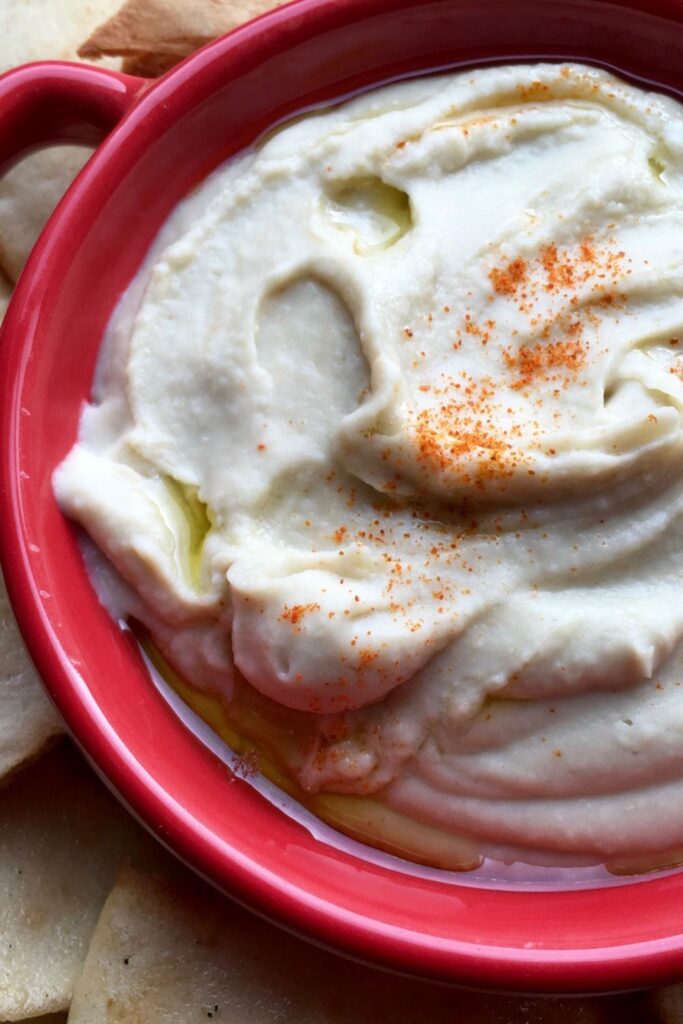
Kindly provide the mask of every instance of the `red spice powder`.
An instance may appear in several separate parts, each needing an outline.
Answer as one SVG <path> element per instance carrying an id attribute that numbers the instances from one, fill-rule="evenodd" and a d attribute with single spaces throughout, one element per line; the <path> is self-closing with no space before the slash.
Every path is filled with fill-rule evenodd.
<path id="1" fill-rule="evenodd" d="M 514 447 L 498 423 L 492 404 L 493 391 L 485 384 L 477 386 L 472 384 L 465 387 L 462 399 L 445 401 L 437 407 L 418 412 L 413 429 L 417 458 L 430 471 L 449 471 L 458 477 L 463 484 L 476 483 L 481 486 L 484 480 L 509 476 L 523 456 Z"/>
<path id="2" fill-rule="evenodd" d="M 366 668 L 374 662 L 379 656 L 379 651 L 369 648 L 363 648 L 358 652 L 359 662 L 359 667 L 362 669 Z"/>
<path id="3" fill-rule="evenodd" d="M 536 99 L 547 100 L 551 88 L 549 84 L 539 80 L 535 80 L 528 84 L 520 84 L 516 87 L 516 91 L 520 99 L 526 102 Z"/>
<path id="4" fill-rule="evenodd" d="M 560 288 L 570 289 L 574 283 L 574 268 L 572 262 L 567 258 L 560 258 L 556 244 L 551 244 L 544 249 L 541 256 L 541 260 L 546 276 L 546 290 L 550 291 Z"/>
<path id="5" fill-rule="evenodd" d="M 348 528 L 344 525 L 342 525 L 336 530 L 332 536 L 336 543 L 338 544 L 342 544 L 348 532 Z"/>
<path id="6" fill-rule="evenodd" d="M 628 273 L 622 265 L 626 255 L 623 250 L 617 250 L 613 240 L 608 239 L 599 246 L 592 235 L 586 235 L 576 245 L 560 248 L 554 243 L 543 247 L 537 257 L 526 261 L 519 257 L 489 271 L 488 275 L 495 294 L 508 297 L 516 297 L 522 291 L 522 299 L 533 299 L 537 294 L 539 288 L 547 292 L 576 291 L 579 285 L 592 281 L 595 289 L 602 289 L 608 282 L 614 284 Z M 532 308 L 525 304 L 519 308 L 528 311 Z"/>
<path id="7" fill-rule="evenodd" d="M 517 390 L 524 388 L 539 380 L 555 381 L 558 375 L 552 371 L 561 370 L 568 374 L 575 373 L 586 365 L 586 349 L 579 338 L 570 338 L 565 340 L 549 343 L 544 342 L 524 347 L 515 353 L 505 352 L 503 354 L 507 367 L 518 375 L 511 387 Z"/>
<path id="8" fill-rule="evenodd" d="M 298 625 L 301 620 L 306 614 L 320 610 L 320 605 L 317 603 L 309 603 L 291 606 L 285 605 L 284 610 L 280 617 L 281 620 L 288 621 L 294 626 Z"/>
<path id="9" fill-rule="evenodd" d="M 489 274 L 489 278 L 496 293 L 500 295 L 514 295 L 520 285 L 526 281 L 528 267 L 526 261 L 521 258 L 517 258 L 509 262 L 504 268 L 492 268 Z"/>

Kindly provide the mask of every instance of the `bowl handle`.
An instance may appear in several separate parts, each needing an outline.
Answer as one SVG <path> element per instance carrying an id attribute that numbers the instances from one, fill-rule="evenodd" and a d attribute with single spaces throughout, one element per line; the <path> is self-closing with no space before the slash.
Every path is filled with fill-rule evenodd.
<path id="1" fill-rule="evenodd" d="M 0 174 L 30 151 L 59 143 L 97 145 L 131 107 L 139 93 L 150 85 L 150 81 L 82 64 L 59 62 L 38 62 L 16 68 L 0 76 Z"/>

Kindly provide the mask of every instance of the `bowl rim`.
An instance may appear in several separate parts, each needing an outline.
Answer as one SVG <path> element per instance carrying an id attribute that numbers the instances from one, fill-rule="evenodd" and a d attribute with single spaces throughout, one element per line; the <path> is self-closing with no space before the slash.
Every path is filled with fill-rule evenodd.
<path id="1" fill-rule="evenodd" d="M 418 928 L 406 931 L 300 889 L 289 878 L 276 876 L 254 860 L 247 860 L 224 839 L 219 843 L 136 759 L 135 752 L 116 734 L 77 669 L 66 656 L 34 579 L 17 462 L 10 449 L 1 464 L 0 552 L 10 599 L 29 651 L 65 721 L 89 761 L 130 811 L 195 871 L 261 915 L 338 952 L 410 974 L 486 988 L 526 991 L 607 991 L 668 981 L 683 973 L 683 921 L 680 933 L 613 945 L 541 949 L 530 941 L 511 947 L 488 943 L 483 935 L 479 943 L 426 934 Z M 1 335 L 0 368 L 4 380 L 21 381 L 33 354 L 18 340 L 40 300 L 45 275 L 53 274 L 56 255 L 64 252 L 83 204 L 103 173 L 115 174 L 122 154 L 151 132 L 160 132 L 180 110 L 190 110 L 204 90 L 212 68 L 248 53 L 251 61 L 276 47 L 291 47 L 300 38 L 338 22 L 350 23 L 353 12 L 414 7 L 416 0 L 295 0 L 206 45 L 155 83 L 144 86 L 134 106 L 95 153 L 55 211 L 33 251 L 11 301 Z M 539 895 L 580 908 L 582 914 L 619 911 L 619 899 L 639 891 L 672 900 L 683 890 L 682 873 L 598 890 L 606 896 L 595 898 L 574 891 Z M 12 384 L 0 398 L 0 430 L 10 444 L 19 416 L 19 389 Z M 616 0 L 622 9 L 673 12 L 683 29 L 683 3 Z M 514 893 L 522 915 L 531 908 L 533 893 Z"/>

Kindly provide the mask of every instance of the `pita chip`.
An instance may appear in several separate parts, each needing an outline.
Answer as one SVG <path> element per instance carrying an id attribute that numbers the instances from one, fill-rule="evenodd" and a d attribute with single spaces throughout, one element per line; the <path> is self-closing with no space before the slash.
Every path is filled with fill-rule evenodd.
<path id="1" fill-rule="evenodd" d="M 67 743 L 63 743 L 30 767 L 17 774 L 0 793 L 0 1021 L 14 1021 L 67 1009 L 99 914 L 122 860 L 134 856 L 151 842 Z"/>
<path id="2" fill-rule="evenodd" d="M 29 156 L 0 179 L 0 267 L 11 280 L 15 281 L 39 233 L 52 210 L 90 154 L 90 150 L 82 147 L 58 147 Z M 121 0 L 0 0 L 0 74 L 19 64 L 42 59 L 76 60 L 79 43 L 104 19 L 110 16 L 120 5 Z M 109 66 L 120 66 L 120 61 L 108 61 Z"/>
<path id="3" fill-rule="evenodd" d="M 461 1024 L 606 1024 L 611 1003 L 620 1024 L 642 1024 L 642 1017 L 631 1013 L 631 996 L 612 999 L 516 999 L 469 993 L 393 975 L 347 961 L 308 944 L 259 919 L 218 894 L 161 854 L 155 870 L 124 869 L 103 908 L 73 1000 L 67 1024 L 111 1024 L 115 1021 L 146 1024 L 244 1024 L 418 1024 Z"/>
<path id="4" fill-rule="evenodd" d="M 0 266 L 12 282 L 16 281 L 37 238 L 57 203 L 90 156 L 91 150 L 84 147 L 56 147 L 28 156 L 0 179 Z"/>
<path id="5" fill-rule="evenodd" d="M 76 58 L 79 44 L 105 19 L 111 16 L 121 5 L 121 0 L 2 0 L 0 7 L 0 73 L 20 64 L 42 59 L 71 60 Z"/>
<path id="6" fill-rule="evenodd" d="M 137 70 L 148 66 L 166 69 L 206 43 L 258 15 L 280 5 L 276 0 L 127 0 L 119 12 L 93 32 L 79 50 L 80 56 L 91 59 L 107 56 L 121 56 L 137 62 Z M 133 71 L 130 63 L 125 66 L 128 71 Z"/>
<path id="7" fill-rule="evenodd" d="M 0 575 L 0 779 L 37 755 L 49 741 L 64 731 L 61 721 L 44 691 L 39 679 L 29 659 L 11 611 L 3 580 Z"/>

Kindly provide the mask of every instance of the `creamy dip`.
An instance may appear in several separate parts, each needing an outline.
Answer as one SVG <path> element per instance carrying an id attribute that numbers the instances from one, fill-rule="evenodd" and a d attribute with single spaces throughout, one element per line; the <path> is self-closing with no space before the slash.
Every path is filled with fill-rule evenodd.
<path id="1" fill-rule="evenodd" d="M 54 477 L 63 511 L 83 524 L 138 595 L 135 614 L 186 681 L 220 697 L 229 718 L 268 738 L 269 752 L 303 792 L 370 796 L 366 838 L 385 813 L 419 836 L 464 837 L 476 846 L 528 859 L 665 862 L 683 857 L 683 107 L 596 70 L 570 64 L 491 68 L 394 84 L 293 123 L 218 171 L 174 213 L 114 317 L 100 363 L 94 401 L 83 412 L 79 440 Z"/>

